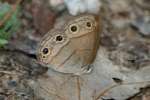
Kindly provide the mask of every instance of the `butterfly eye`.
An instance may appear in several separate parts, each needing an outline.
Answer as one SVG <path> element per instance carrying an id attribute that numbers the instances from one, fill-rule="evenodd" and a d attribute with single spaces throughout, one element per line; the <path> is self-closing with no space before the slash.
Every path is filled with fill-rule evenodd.
<path id="1" fill-rule="evenodd" d="M 59 35 L 60 36 L 56 36 L 56 41 L 62 41 L 63 40 L 63 36 Z"/>
<path id="2" fill-rule="evenodd" d="M 48 54 L 49 52 L 48 48 L 45 48 L 42 50 L 43 54 Z"/>

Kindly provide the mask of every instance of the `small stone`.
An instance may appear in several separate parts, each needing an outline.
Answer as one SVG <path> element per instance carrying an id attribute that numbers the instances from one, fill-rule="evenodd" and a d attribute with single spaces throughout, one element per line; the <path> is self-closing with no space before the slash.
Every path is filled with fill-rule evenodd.
<path id="1" fill-rule="evenodd" d="M 70 14 L 74 15 L 78 15 L 78 14 L 87 12 L 88 13 L 94 13 L 95 14 L 99 12 L 101 6 L 101 2 L 98 0 L 64 0 L 65 3 L 68 9 Z"/>
<path id="2" fill-rule="evenodd" d="M 50 6 L 55 10 L 61 11 L 65 8 L 64 1 L 65 0 L 49 0 Z"/>
<path id="3" fill-rule="evenodd" d="M 0 96 L 0 100 L 5 100 L 5 97 L 1 95 Z"/>
<path id="4" fill-rule="evenodd" d="M 12 87 L 16 87 L 17 86 L 17 82 L 13 80 L 9 80 L 11 81 L 8 81 L 8 85 Z"/>
<path id="5" fill-rule="evenodd" d="M 145 16 L 143 17 L 139 17 L 135 19 L 132 23 L 133 26 L 137 28 L 140 32 L 141 35 L 148 37 L 150 37 L 150 16 Z"/>

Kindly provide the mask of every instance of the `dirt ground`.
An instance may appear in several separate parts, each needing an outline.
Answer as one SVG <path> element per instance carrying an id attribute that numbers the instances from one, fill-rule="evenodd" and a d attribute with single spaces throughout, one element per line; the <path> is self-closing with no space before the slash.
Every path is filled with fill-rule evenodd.
<path id="1" fill-rule="evenodd" d="M 50 6 L 47 0 L 22 0 L 20 5 L 21 9 L 21 13 L 19 17 L 21 21 L 22 25 L 17 32 L 12 34 L 11 38 L 9 41 L 9 43 L 0 49 L 0 100 L 45 100 L 38 97 L 34 90 L 28 83 L 44 76 L 48 68 L 44 66 L 40 65 L 36 59 L 36 52 L 38 43 L 43 36 L 45 34 L 54 27 L 57 27 L 58 23 L 65 20 L 69 14 L 67 9 L 60 10 L 56 10 Z M 100 34 L 100 45 L 107 50 L 109 55 L 108 57 L 111 62 L 116 65 L 120 66 L 124 66 L 129 69 L 136 71 L 148 66 L 150 69 L 150 1 L 148 0 L 105 0 L 101 0 L 102 4 L 101 9 L 99 15 L 102 19 L 102 26 L 101 24 L 103 30 Z M 125 100 L 150 100 L 150 88 L 148 84 L 144 87 L 140 88 L 140 91 L 129 97 Z M 2 0 L 11 3 L 9 4 L 14 4 L 16 0 Z M 116 100 L 114 99 L 102 99 L 105 100 Z M 118 53 L 121 52 L 121 54 Z"/>

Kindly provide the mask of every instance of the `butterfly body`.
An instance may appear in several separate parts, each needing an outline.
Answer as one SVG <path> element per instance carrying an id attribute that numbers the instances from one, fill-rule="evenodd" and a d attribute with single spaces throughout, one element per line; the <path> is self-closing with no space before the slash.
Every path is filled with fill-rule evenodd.
<path id="1" fill-rule="evenodd" d="M 39 49 L 38 52 L 38 57 L 40 61 L 44 63 L 49 67 L 55 70 L 56 71 L 64 73 L 71 73 L 77 75 L 79 75 L 85 73 L 89 71 L 89 66 L 93 61 L 95 58 L 98 47 L 99 41 L 99 32 L 98 34 L 99 26 L 98 21 L 95 16 L 91 15 L 84 15 L 80 17 L 75 17 L 75 18 L 71 20 L 62 27 L 62 29 L 54 29 L 51 31 L 46 35 L 45 36 L 40 43 Z"/>

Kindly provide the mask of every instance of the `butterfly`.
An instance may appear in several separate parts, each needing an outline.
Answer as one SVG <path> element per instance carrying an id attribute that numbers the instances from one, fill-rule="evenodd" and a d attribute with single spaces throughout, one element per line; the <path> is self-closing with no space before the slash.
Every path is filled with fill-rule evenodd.
<path id="1" fill-rule="evenodd" d="M 97 51 L 99 47 L 99 40 L 100 22 L 99 17 L 95 15 L 86 14 L 84 15 L 76 16 L 69 20 L 60 28 L 55 28 L 51 30 L 42 38 L 37 51 L 37 55 L 38 61 L 44 64 L 48 67 L 51 68 L 56 71 L 64 73 L 70 73 L 76 75 L 80 75 L 82 74 L 91 72 L 92 68 L 91 65 L 93 62 L 96 56 Z"/>

